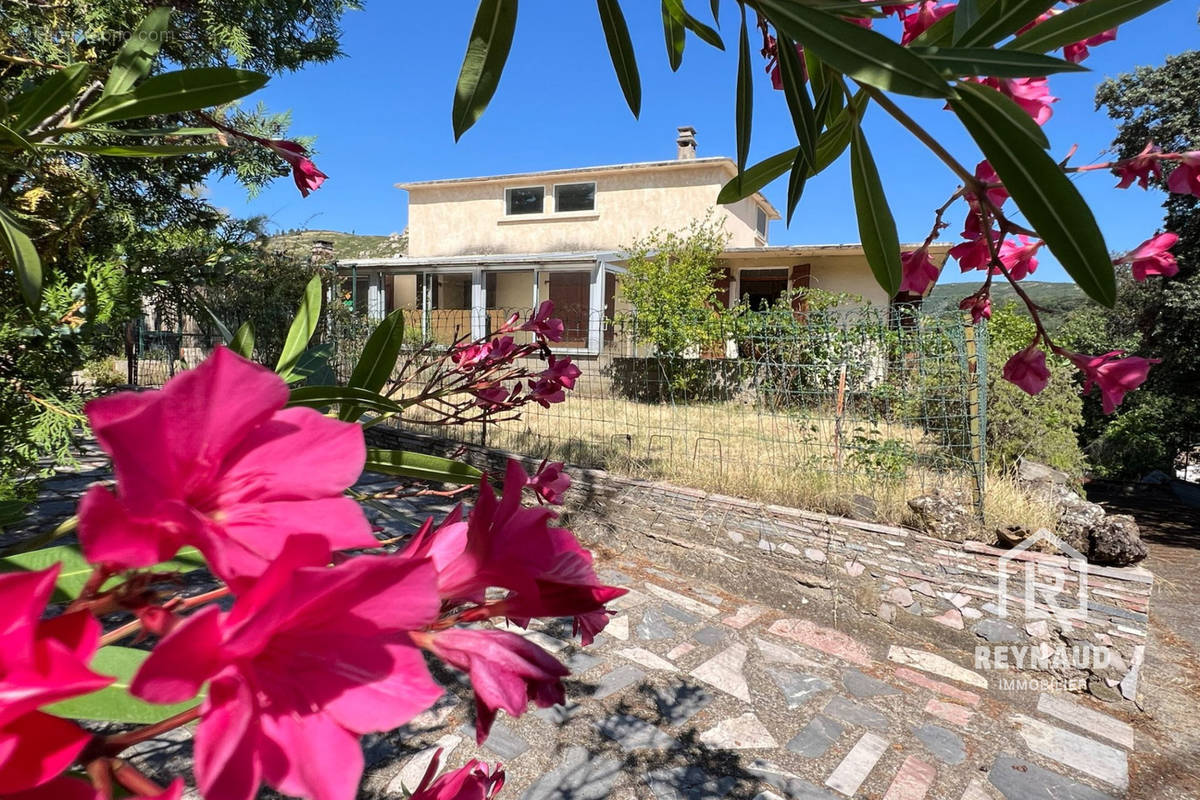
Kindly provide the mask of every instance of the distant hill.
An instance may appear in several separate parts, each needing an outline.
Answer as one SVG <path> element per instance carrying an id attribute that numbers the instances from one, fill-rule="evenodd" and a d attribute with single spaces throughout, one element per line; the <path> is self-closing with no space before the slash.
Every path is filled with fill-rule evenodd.
<path id="1" fill-rule="evenodd" d="M 1061 325 L 1069 312 L 1089 302 L 1086 296 L 1076 284 L 1038 281 L 1022 281 L 1022 286 L 1038 305 L 1046 309 L 1041 315 L 1046 327 L 1052 330 Z M 961 299 L 975 290 L 979 284 L 967 283 L 949 283 L 936 285 L 924 303 L 925 307 L 934 311 L 948 310 L 956 307 Z M 1015 301 L 1019 313 L 1028 314 L 1027 309 L 1010 285 L 998 281 L 993 284 L 991 292 L 993 306 L 999 307 Z"/>
<path id="2" fill-rule="evenodd" d="M 268 238 L 266 245 L 271 250 L 281 250 L 299 258 L 305 258 L 310 255 L 314 241 L 322 240 L 332 242 L 335 259 L 381 258 L 407 255 L 408 243 L 407 232 L 388 236 L 378 235 L 363 235 L 327 230 L 306 230 L 274 235 Z"/>

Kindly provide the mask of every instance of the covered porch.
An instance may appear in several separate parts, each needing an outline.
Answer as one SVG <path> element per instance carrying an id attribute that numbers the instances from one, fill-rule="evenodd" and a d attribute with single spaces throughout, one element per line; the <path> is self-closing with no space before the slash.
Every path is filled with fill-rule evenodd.
<path id="1" fill-rule="evenodd" d="M 623 271 L 615 251 L 549 254 L 509 254 L 478 256 L 355 260 L 338 262 L 337 269 L 342 281 L 341 298 L 350 308 L 378 320 L 396 310 L 404 310 L 409 330 L 420 331 L 422 340 L 448 344 L 463 336 L 478 338 L 495 331 L 513 312 L 525 316 L 547 299 L 554 303 L 556 316 L 564 321 L 564 338 L 557 351 L 581 354 L 598 354 L 612 335 L 612 324 L 616 309 L 616 276 Z"/>

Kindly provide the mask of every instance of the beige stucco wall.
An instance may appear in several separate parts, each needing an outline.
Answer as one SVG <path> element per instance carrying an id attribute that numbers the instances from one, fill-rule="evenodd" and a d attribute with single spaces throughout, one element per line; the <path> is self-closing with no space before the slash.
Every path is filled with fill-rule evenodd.
<path id="1" fill-rule="evenodd" d="M 806 259 L 811 265 L 810 287 L 833 293 L 844 292 L 861 296 L 871 305 L 886 307 L 890 299 L 885 291 L 877 284 L 864 256 L 843 256 L 821 257 Z"/>
<path id="2" fill-rule="evenodd" d="M 712 209 L 719 190 L 733 175 L 727 162 L 695 163 L 680 162 L 680 166 L 671 165 L 640 169 L 629 167 L 606 171 L 501 180 L 483 180 L 409 188 L 409 257 L 420 257 L 507 253 L 540 253 L 591 250 L 618 250 L 657 227 L 671 230 L 682 229 Z M 749 198 L 716 210 L 731 237 L 729 247 L 747 247 L 762 244 L 754 231 L 756 199 Z M 596 181 L 596 208 L 594 212 L 553 213 L 553 184 Z M 547 214 L 505 216 L 505 188 L 545 185 Z"/>
<path id="3" fill-rule="evenodd" d="M 534 292 L 533 288 L 534 274 L 532 270 L 523 271 L 496 271 L 496 278 L 495 297 L 489 299 L 489 307 L 503 309 L 525 309 L 532 308 Z"/>

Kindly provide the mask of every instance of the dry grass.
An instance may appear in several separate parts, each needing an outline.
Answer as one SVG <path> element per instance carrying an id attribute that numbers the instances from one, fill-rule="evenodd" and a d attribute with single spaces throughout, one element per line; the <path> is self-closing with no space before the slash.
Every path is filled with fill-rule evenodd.
<path id="1" fill-rule="evenodd" d="M 974 483 L 968 463 L 951 457 L 919 427 L 823 414 L 819 411 L 772 411 L 736 403 L 679 405 L 641 403 L 622 399 L 575 396 L 549 409 L 526 408 L 521 419 L 487 425 L 487 446 L 598 468 L 633 477 L 664 481 L 718 493 L 837 514 L 849 514 L 873 507 L 875 518 L 892 522 L 911 522 L 906 500 L 935 488 L 971 490 Z M 1054 528 L 1050 510 L 1032 501 L 1007 476 L 989 476 L 985 512 L 989 525 L 1022 524 Z M 479 428 L 459 432 L 478 443 Z"/>

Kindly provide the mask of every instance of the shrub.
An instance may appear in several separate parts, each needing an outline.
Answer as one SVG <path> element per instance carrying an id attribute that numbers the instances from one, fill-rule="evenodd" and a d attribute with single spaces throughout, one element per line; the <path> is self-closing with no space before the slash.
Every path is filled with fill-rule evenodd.
<path id="1" fill-rule="evenodd" d="M 1082 475 L 1087 462 L 1078 442 L 1078 432 L 1083 422 L 1083 404 L 1074 366 L 1054 356 L 1046 360 L 1051 374 L 1050 384 L 1039 395 L 1031 396 L 1002 378 L 1004 363 L 1014 353 L 1027 346 L 1036 332 L 1032 320 L 1017 313 L 1015 305 L 1010 303 L 995 310 L 987 328 L 987 444 L 989 465 L 1000 470 L 1012 468 L 1020 457 L 1044 463 L 1078 478 Z"/>

